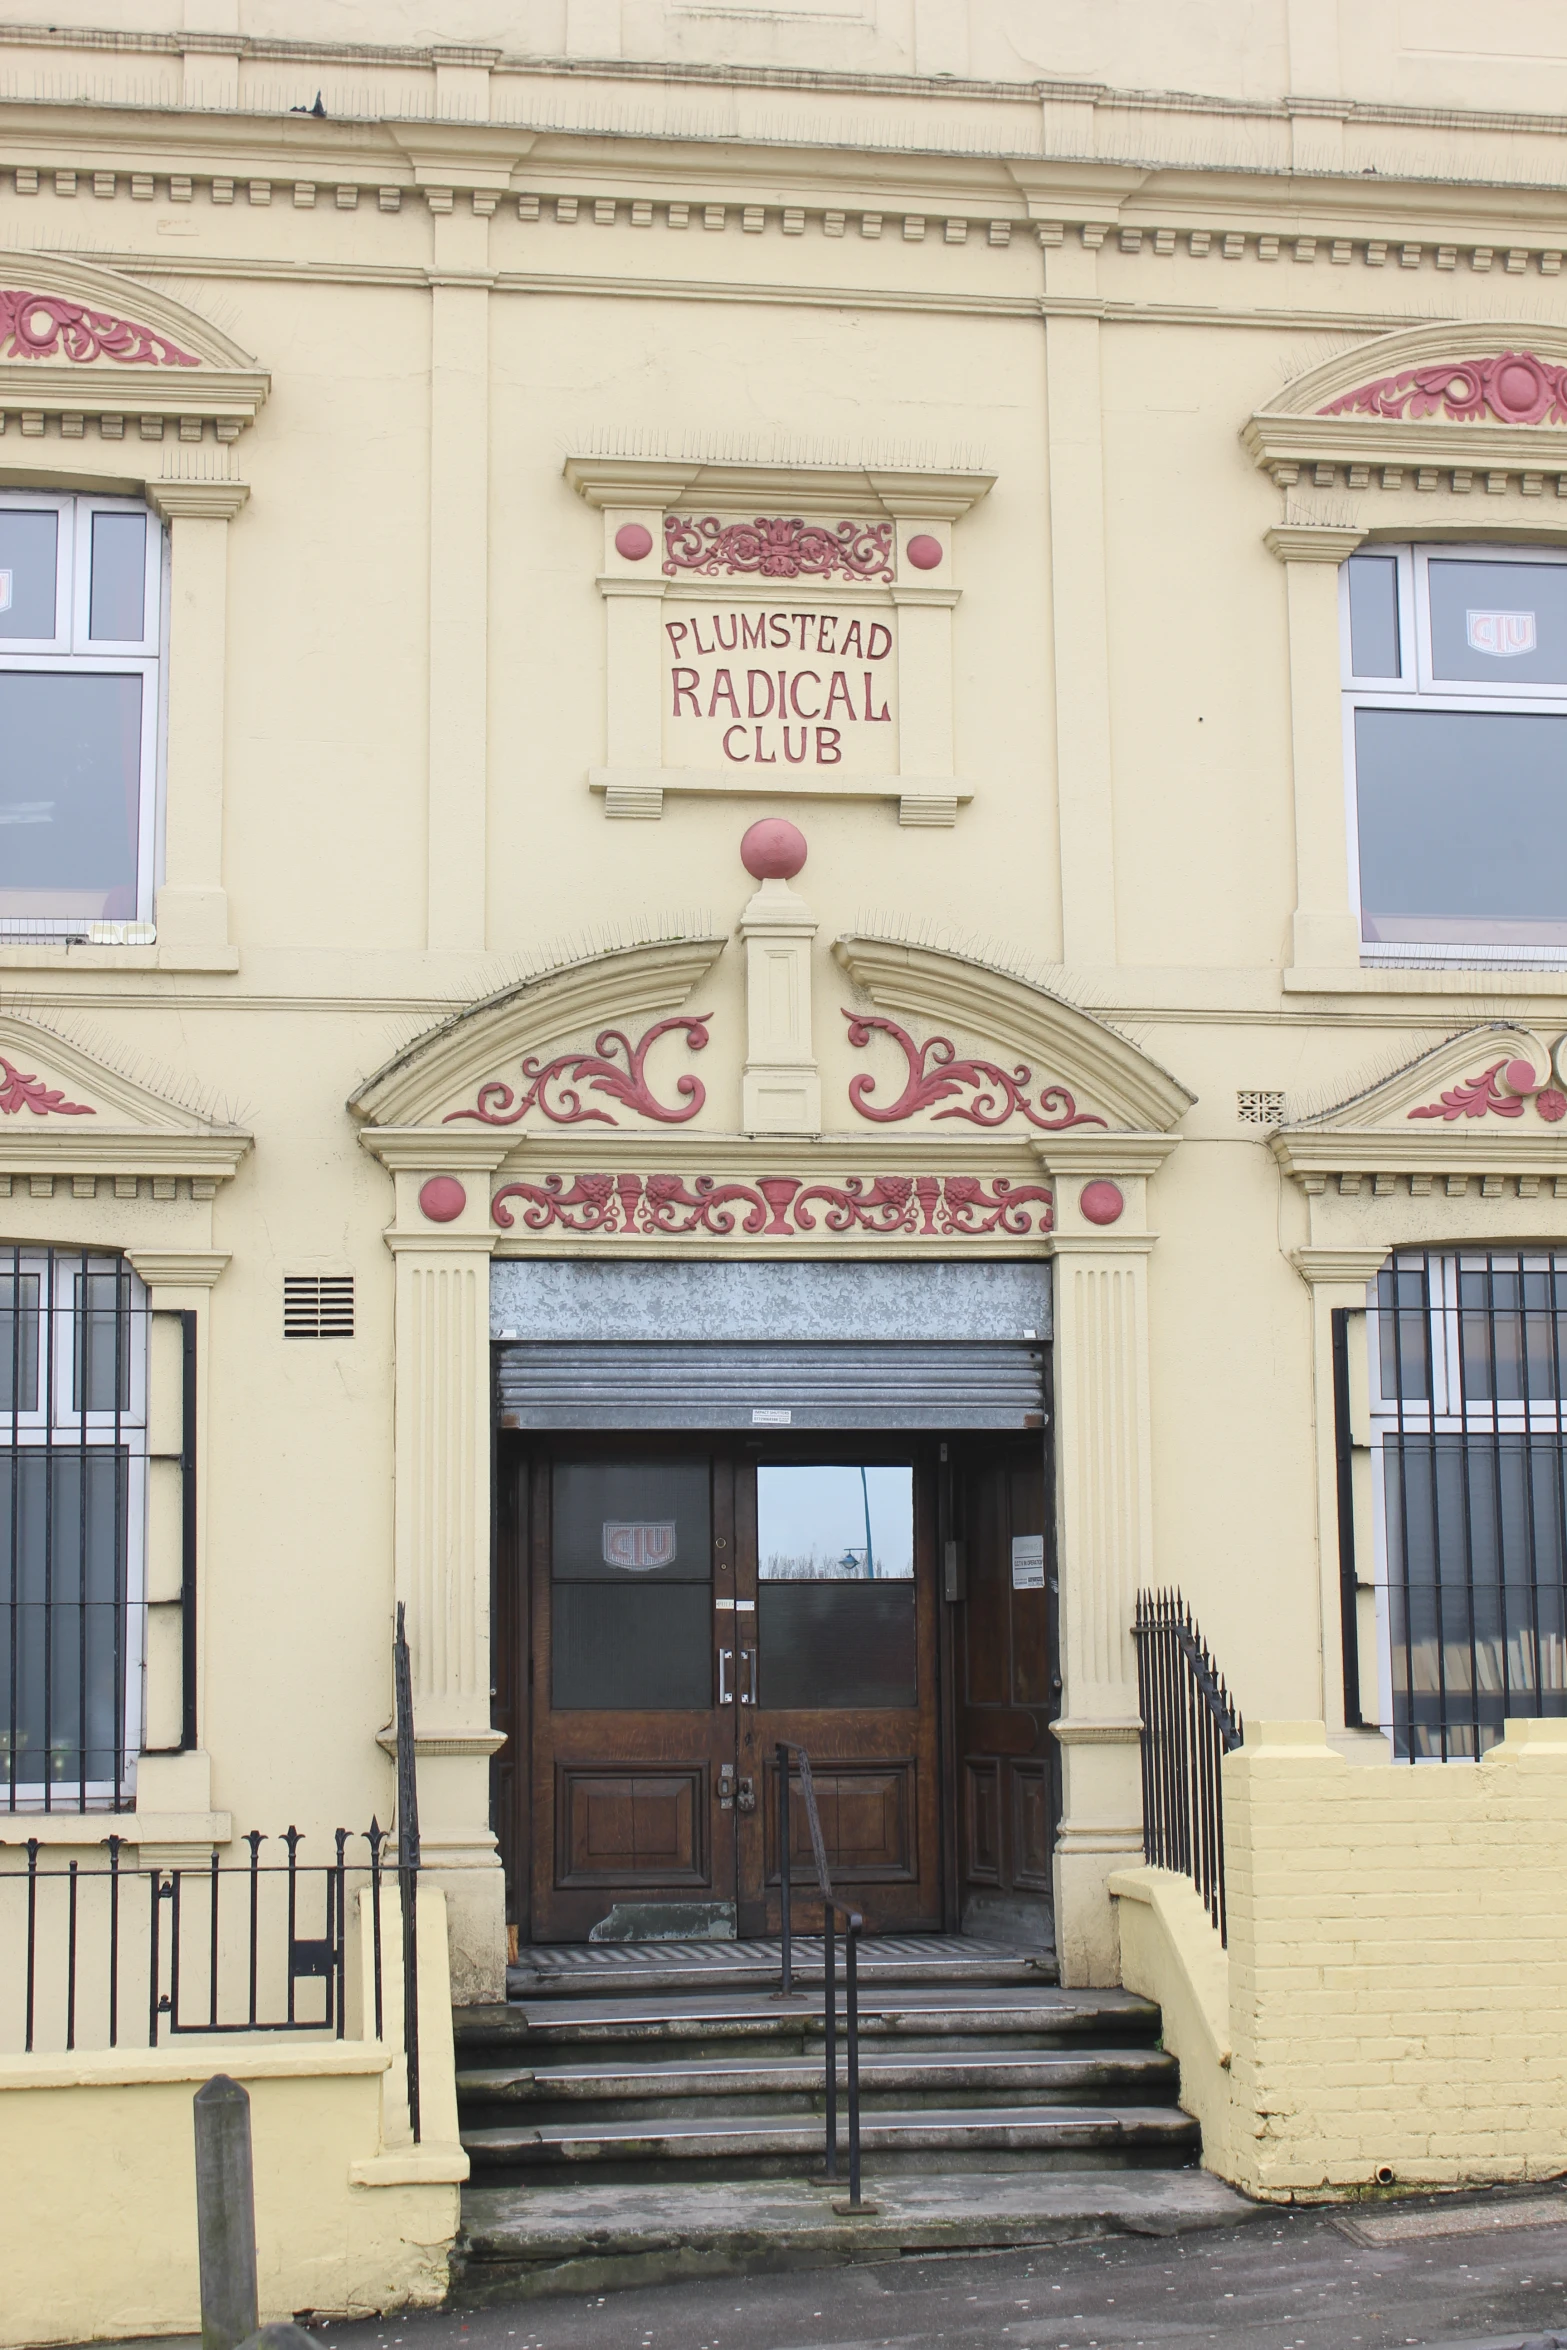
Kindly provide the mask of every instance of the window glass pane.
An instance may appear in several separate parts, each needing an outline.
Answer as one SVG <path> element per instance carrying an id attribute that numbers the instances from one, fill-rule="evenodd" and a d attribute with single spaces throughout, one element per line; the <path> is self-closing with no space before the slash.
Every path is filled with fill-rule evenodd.
<path id="1" fill-rule="evenodd" d="M 762 1581 L 867 1581 L 910 1580 L 913 1573 L 913 1515 L 912 1470 L 908 1465 L 814 1464 L 758 1467 L 757 1476 L 759 1573 Z"/>
<path id="2" fill-rule="evenodd" d="M 32 1412 L 38 1408 L 39 1308 L 40 1279 L 37 1274 L 0 1273 L 0 1411 Z"/>
<path id="3" fill-rule="evenodd" d="M 557 1710 L 583 1708 L 625 1710 L 707 1710 L 713 1702 L 710 1590 L 698 1584 L 654 1582 L 556 1583 L 552 1593 L 552 1704 Z"/>
<path id="4" fill-rule="evenodd" d="M 1368 942 L 1567 946 L 1567 717 L 1490 711 L 1456 711 L 1359 709 L 1355 716 L 1362 934 Z"/>
<path id="5" fill-rule="evenodd" d="M 0 638 L 52 640 L 56 635 L 57 602 L 58 516 L 55 512 L 0 507 Z"/>
<path id="6" fill-rule="evenodd" d="M 0 916 L 132 920 L 136 919 L 143 679 L 139 675 L 0 672 Z"/>
<path id="7" fill-rule="evenodd" d="M 127 1411 L 130 1403 L 130 1297 L 128 1280 L 124 1272 L 102 1271 L 75 1276 L 76 1352 L 73 1381 L 73 1407 L 76 1411 L 103 1412 Z"/>
<path id="8" fill-rule="evenodd" d="M 710 1466 L 705 1459 L 677 1461 L 610 1461 L 557 1462 L 553 1477 L 552 1576 L 556 1582 L 578 1580 L 643 1585 L 662 1582 L 711 1583 Z"/>
<path id="9" fill-rule="evenodd" d="M 1567 686 L 1567 565 L 1510 563 L 1440 559 L 1429 563 L 1433 679 L 1522 686 Z"/>
<path id="10" fill-rule="evenodd" d="M 765 1708 L 788 1710 L 911 1707 L 917 1703 L 915 1601 L 912 1578 L 873 1582 L 804 1580 L 763 1583 L 759 1595 L 760 1702 Z"/>
<path id="11" fill-rule="evenodd" d="M 1398 566 L 1395 557 L 1356 556 L 1348 565 L 1352 674 L 1365 678 L 1393 678 L 1401 675 L 1398 598 Z"/>
<path id="12" fill-rule="evenodd" d="M 97 512 L 92 518 L 89 636 L 96 640 L 140 641 L 145 633 L 144 609 L 147 519 L 144 514 Z"/>
<path id="13" fill-rule="evenodd" d="M 0 1451 L 0 1781 L 9 1800 L 23 1787 L 80 1788 L 84 1782 L 117 1784 L 122 1771 L 130 1457 L 117 1447 L 86 1452 Z"/>

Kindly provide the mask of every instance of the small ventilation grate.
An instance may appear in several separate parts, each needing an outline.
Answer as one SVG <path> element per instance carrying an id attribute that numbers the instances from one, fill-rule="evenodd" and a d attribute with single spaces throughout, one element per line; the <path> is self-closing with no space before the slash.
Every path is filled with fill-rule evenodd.
<path id="1" fill-rule="evenodd" d="M 284 1278 L 283 1331 L 285 1339 L 346 1339 L 354 1336 L 354 1281 L 352 1275 L 298 1275 Z"/>
<path id="2" fill-rule="evenodd" d="M 1242 1089 L 1237 1092 L 1237 1115 L 1240 1123 L 1260 1127 L 1276 1126 L 1282 1123 L 1285 1097 L 1282 1090 Z"/>

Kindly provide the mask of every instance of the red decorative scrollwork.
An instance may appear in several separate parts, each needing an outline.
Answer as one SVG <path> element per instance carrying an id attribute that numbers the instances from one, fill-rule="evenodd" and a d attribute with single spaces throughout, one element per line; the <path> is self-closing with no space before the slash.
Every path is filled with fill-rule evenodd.
<path id="1" fill-rule="evenodd" d="M 843 1006 L 851 1047 L 864 1048 L 874 1031 L 889 1035 L 904 1054 L 908 1072 L 902 1093 L 893 1102 L 874 1106 L 870 1099 L 877 1081 L 867 1072 L 854 1076 L 849 1087 L 850 1104 L 861 1117 L 880 1123 L 899 1122 L 966 1089 L 973 1089 L 973 1099 L 934 1112 L 938 1120 L 957 1118 L 987 1128 L 1001 1126 L 1017 1111 L 1040 1131 L 1053 1132 L 1077 1126 L 1106 1126 L 1104 1117 L 1078 1111 L 1073 1094 L 1063 1085 L 1049 1083 L 1040 1089 L 1036 1106 L 1026 1090 L 1034 1084 L 1032 1069 L 1020 1063 L 1010 1073 L 994 1063 L 978 1058 L 959 1058 L 951 1040 L 937 1035 L 918 1047 L 904 1028 L 886 1017 L 857 1014 Z"/>
<path id="2" fill-rule="evenodd" d="M 569 1232 L 791 1238 L 823 1228 L 833 1233 L 908 1234 L 929 1239 L 1046 1234 L 1052 1228 L 1053 1194 L 1049 1185 L 967 1175 L 885 1175 L 809 1183 L 783 1175 L 746 1180 L 701 1176 L 689 1181 L 676 1173 L 604 1173 L 510 1181 L 495 1191 L 492 1218 L 504 1230 L 520 1224 L 531 1233 L 559 1227 Z"/>
<path id="3" fill-rule="evenodd" d="M 1520 1118 L 1526 1106 L 1523 1095 L 1502 1093 L 1497 1082 L 1508 1063 L 1500 1060 L 1488 1069 L 1443 1092 L 1438 1102 L 1413 1109 L 1408 1114 L 1409 1119 L 1438 1119 L 1450 1123 L 1461 1117 L 1480 1118 L 1492 1112 L 1505 1118 Z"/>
<path id="4" fill-rule="evenodd" d="M 706 576 L 737 573 L 784 579 L 804 576 L 829 578 L 838 573 L 853 580 L 893 580 L 893 524 L 846 521 L 830 526 L 792 518 L 758 518 L 750 522 L 721 523 L 716 517 L 699 518 L 665 517 L 665 575 L 672 576 L 683 570 Z"/>
<path id="5" fill-rule="evenodd" d="M 499 1079 L 481 1085 L 475 1107 L 448 1113 L 443 1122 L 474 1121 L 493 1126 L 514 1126 L 534 1107 L 550 1122 L 565 1125 L 587 1122 L 617 1123 L 609 1111 L 584 1104 L 582 1089 L 605 1095 L 641 1115 L 667 1124 L 684 1123 L 699 1113 L 706 1096 L 702 1082 L 687 1071 L 675 1082 L 680 1105 L 660 1103 L 646 1079 L 645 1063 L 649 1050 L 662 1036 L 673 1031 L 684 1031 L 690 1052 L 702 1051 L 710 1040 L 706 1017 L 675 1016 L 652 1025 L 634 1047 L 624 1032 L 608 1028 L 597 1034 L 591 1051 L 575 1050 L 543 1063 L 534 1055 L 521 1062 L 521 1074 L 528 1083 L 520 1094 Z M 617 1066 L 616 1053 L 624 1055 L 626 1067 Z"/>
<path id="6" fill-rule="evenodd" d="M 186 368 L 199 366 L 201 361 L 152 328 L 54 296 L 12 289 L 0 289 L 0 357 L 54 359 L 86 364 L 104 357 L 120 363 Z"/>
<path id="7" fill-rule="evenodd" d="M 22 1072 L 4 1056 L 0 1056 L 0 1113 L 14 1115 L 26 1110 L 37 1116 L 53 1114 L 72 1116 L 97 1114 L 91 1106 L 69 1102 L 60 1090 L 47 1087 L 36 1075 Z"/>
<path id="8" fill-rule="evenodd" d="M 1508 424 L 1567 423 L 1567 370 L 1526 353 L 1505 352 L 1499 356 L 1424 367 L 1377 379 L 1333 400 L 1318 412 L 1324 415 L 1363 413 L 1386 419 L 1420 418 L 1438 414 L 1457 421 L 1478 421 L 1488 416 Z"/>

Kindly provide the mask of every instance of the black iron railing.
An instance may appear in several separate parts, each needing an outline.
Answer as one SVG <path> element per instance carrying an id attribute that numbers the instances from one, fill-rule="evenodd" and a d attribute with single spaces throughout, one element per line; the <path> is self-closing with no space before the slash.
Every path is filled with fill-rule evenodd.
<path id="1" fill-rule="evenodd" d="M 420 1862 L 420 1848 L 410 1658 L 406 1635 L 404 1602 L 397 1603 L 394 1660 L 397 1791 L 397 1826 L 404 1997 L 404 2040 L 409 2114 L 413 2140 L 418 2143 L 421 2137 L 417 1919 L 417 1878 Z"/>
<path id="2" fill-rule="evenodd" d="M 793 1756 L 798 1758 L 799 1778 L 818 1888 L 823 1905 L 824 2000 L 825 2172 L 828 2180 L 837 2180 L 838 2141 L 836 1955 L 836 1918 L 841 1915 L 845 1923 L 845 2038 L 850 2210 L 862 2209 L 858 2008 L 858 1946 L 864 1918 L 834 1896 L 808 1755 L 804 1748 L 789 1741 L 776 1742 L 778 1794 L 777 1836 L 781 1934 L 780 1998 L 794 1998 L 791 1888 L 792 1856 L 790 1787 Z"/>
<path id="3" fill-rule="evenodd" d="M 1138 1593 L 1134 1629 L 1138 1663 L 1145 1860 L 1150 1864 L 1185 1873 L 1192 1879 L 1223 1942 L 1227 1940 L 1221 1763 L 1224 1754 L 1242 1744 L 1243 1721 L 1180 1593 Z"/>
<path id="4" fill-rule="evenodd" d="M 396 1845 L 374 1817 L 366 1831 L 333 1830 L 330 1861 L 304 1857 L 309 1839 L 292 1825 L 277 1839 L 252 1830 L 242 1839 L 248 1857 L 225 1864 L 216 1852 L 190 1867 L 143 1864 L 133 1843 L 111 1833 L 102 1862 L 59 1861 L 38 1836 L 0 1858 L 0 2052 L 40 2053 L 167 2043 L 190 2035 L 312 2033 L 386 2039 L 388 2022 L 383 1939 L 383 1900 L 396 1885 L 401 1943 L 401 2022 L 412 2136 L 421 2139 L 417 1913 L 420 1851 L 408 1646 L 399 1605 L 394 1653 L 397 1783 Z M 356 1912 L 370 1945 L 365 1953 L 352 1927 Z"/>
<path id="5" fill-rule="evenodd" d="M 25 1846 L 25 1865 L 0 1872 L 0 2046 L 23 2052 L 159 2044 L 190 2035 L 315 2032 L 345 2038 L 351 2007 L 349 1918 L 355 1895 L 368 1887 L 372 1920 L 379 1918 L 388 1836 L 373 1820 L 367 1832 L 334 1831 L 331 1862 L 312 1863 L 300 1857 L 308 1839 L 292 1826 L 276 1839 L 251 1831 L 247 1859 L 224 1865 L 217 1856 L 191 1867 L 142 1865 L 122 1838 L 109 1836 L 103 1863 L 57 1862 L 36 1837 Z M 384 2006 L 379 1927 L 373 1924 L 370 1998 L 375 2034 L 381 2036 Z M 268 1845 L 282 1848 L 276 1860 L 263 1855 Z"/>

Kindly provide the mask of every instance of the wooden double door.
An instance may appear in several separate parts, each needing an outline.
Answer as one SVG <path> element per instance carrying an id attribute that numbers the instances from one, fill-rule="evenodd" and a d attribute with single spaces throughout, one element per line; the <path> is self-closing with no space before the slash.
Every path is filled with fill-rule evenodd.
<path id="1" fill-rule="evenodd" d="M 593 1929 L 691 1931 L 704 1908 L 745 1936 L 778 1931 L 778 1741 L 807 1749 L 834 1883 L 879 1932 L 955 1926 L 968 1888 L 1047 1887 L 1053 1813 L 1048 1738 L 1051 1597 L 1044 1576 L 1014 1566 L 1014 1529 L 1031 1557 L 1045 1548 L 1039 1441 L 990 1446 L 970 1463 L 946 1442 L 824 1435 L 770 1445 L 715 1432 L 687 1437 L 503 1437 L 497 1619 L 497 1726 L 509 1734 L 497 1764 L 497 1820 L 520 1937 L 537 1941 L 586 1939 Z M 797 1917 L 817 1923 L 806 1812 L 795 1787 L 788 1838 Z"/>

